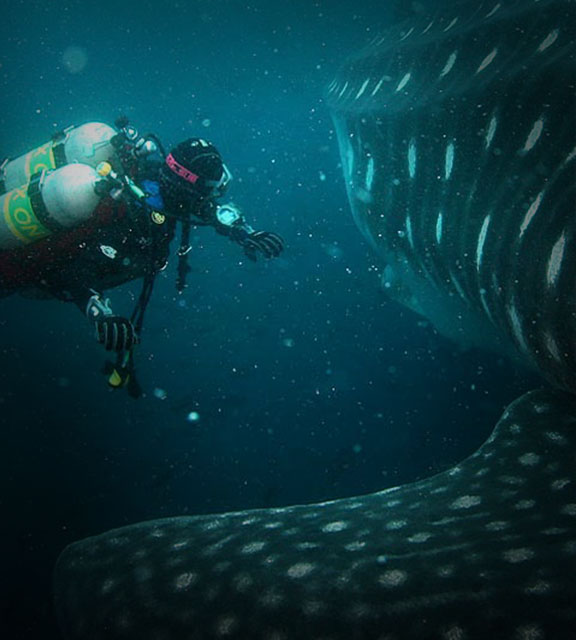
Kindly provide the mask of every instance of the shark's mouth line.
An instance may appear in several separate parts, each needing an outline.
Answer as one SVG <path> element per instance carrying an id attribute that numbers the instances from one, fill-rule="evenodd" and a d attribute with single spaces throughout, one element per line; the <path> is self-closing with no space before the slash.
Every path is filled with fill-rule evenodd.
<path id="1" fill-rule="evenodd" d="M 576 161 L 576 3 L 572 0 L 495 1 L 462 5 L 448 13 L 397 26 L 346 62 L 326 93 L 337 129 L 349 198 L 357 225 L 386 262 L 382 285 L 401 302 L 419 311 L 456 338 L 513 344 L 557 389 L 529 392 L 510 406 L 481 450 L 454 468 L 424 481 L 368 495 L 313 505 L 151 521 L 116 530 L 72 544 L 61 555 L 55 573 L 56 605 L 62 629 L 69 640 L 184 640 L 230 639 L 239 640 L 562 640 L 574 637 L 576 626 L 576 412 L 573 394 L 576 390 L 575 181 Z"/>

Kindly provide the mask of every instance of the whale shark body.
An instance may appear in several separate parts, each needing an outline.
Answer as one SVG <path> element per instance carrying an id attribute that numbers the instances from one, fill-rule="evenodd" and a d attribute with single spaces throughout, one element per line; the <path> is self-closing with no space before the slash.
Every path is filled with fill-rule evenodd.
<path id="1" fill-rule="evenodd" d="M 576 622 L 576 498 L 574 487 L 576 424 L 571 398 L 541 391 L 528 394 L 510 407 L 497 426 L 491 439 L 473 456 L 451 470 L 421 482 L 365 496 L 312 505 L 196 517 L 175 517 L 129 526 L 71 545 L 62 554 L 56 570 L 57 604 L 66 638 L 155 640 L 225 638 L 265 640 L 312 639 L 324 640 L 477 639 L 489 637 L 516 640 L 572 638 Z"/>
<path id="2" fill-rule="evenodd" d="M 384 261 L 383 286 L 394 296 L 464 342 L 473 333 L 489 343 L 510 344 L 548 379 L 550 388 L 528 393 L 508 407 L 488 441 L 475 454 L 450 470 L 423 481 L 368 495 L 318 504 L 193 517 L 178 517 L 135 524 L 75 543 L 64 550 L 55 571 L 55 600 L 62 631 L 67 639 L 420 640 L 472 640 L 489 637 L 513 640 L 566 639 L 576 637 L 576 535 L 575 274 L 576 59 L 576 3 L 569 0 L 461 4 L 447 13 L 397 25 L 346 62 L 326 91 L 338 136 L 349 199 L 356 222 Z"/>

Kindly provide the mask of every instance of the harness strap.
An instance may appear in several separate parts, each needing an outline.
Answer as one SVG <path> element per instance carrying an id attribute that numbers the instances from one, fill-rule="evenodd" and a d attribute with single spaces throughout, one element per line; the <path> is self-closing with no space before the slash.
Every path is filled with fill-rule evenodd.
<path id="1" fill-rule="evenodd" d="M 154 287 L 156 274 L 152 273 L 144 277 L 142 289 L 131 316 L 130 320 L 133 325 L 138 335 L 140 333 L 142 328 L 145 314 Z"/>
<path id="2" fill-rule="evenodd" d="M 182 230 L 180 246 L 178 252 L 178 267 L 177 290 L 180 295 L 183 292 L 186 286 L 186 279 L 190 269 L 187 256 L 191 249 L 189 241 L 191 226 L 191 222 L 187 220 L 182 223 Z"/>
<path id="3" fill-rule="evenodd" d="M 31 178 L 27 190 L 27 195 L 35 215 L 42 224 L 52 232 L 56 232 L 64 230 L 64 226 L 60 224 L 50 216 L 44 203 L 40 190 L 40 181 L 42 176 L 42 172 L 36 172 Z"/>

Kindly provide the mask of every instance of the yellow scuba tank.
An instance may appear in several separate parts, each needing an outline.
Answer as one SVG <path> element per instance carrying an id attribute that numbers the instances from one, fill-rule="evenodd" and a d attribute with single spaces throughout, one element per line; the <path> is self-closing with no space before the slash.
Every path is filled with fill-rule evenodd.
<path id="1" fill-rule="evenodd" d="M 101 188 L 102 179 L 96 169 L 86 164 L 72 163 L 51 171 L 47 171 L 34 175 L 28 184 L 11 190 L 0 197 L 0 250 L 8 250 L 26 244 L 31 244 L 56 232 L 78 226 L 91 217 L 106 189 Z"/>
<path id="2" fill-rule="evenodd" d="M 115 150 L 111 140 L 118 133 L 115 129 L 107 124 L 96 122 L 91 122 L 75 127 L 69 127 L 48 142 L 14 159 L 6 161 L 0 168 L 0 178 L 4 183 L 4 190 L 8 191 L 26 184 L 34 174 L 41 171 L 56 169 L 70 163 L 82 163 L 95 168 L 102 160 L 114 163 L 115 155 Z"/>

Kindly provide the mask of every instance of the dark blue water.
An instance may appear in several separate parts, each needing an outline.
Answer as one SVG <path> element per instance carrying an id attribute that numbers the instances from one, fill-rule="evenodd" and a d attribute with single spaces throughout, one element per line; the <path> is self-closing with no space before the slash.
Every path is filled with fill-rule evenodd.
<path id="1" fill-rule="evenodd" d="M 506 404 L 533 383 L 496 354 L 461 351 L 415 315 L 386 300 L 378 285 L 379 263 L 354 227 L 347 203 L 335 137 L 321 93 L 344 56 L 366 43 L 393 18 L 381 0 L 258 2 L 215 0 L 153 2 L 35 2 L 10 2 L 1 20 L 2 155 L 15 156 L 45 141 L 59 128 L 92 120 L 111 122 L 126 113 L 142 130 L 156 132 L 168 145 L 195 134 L 209 138 L 220 148 L 235 177 L 230 194 L 256 228 L 278 231 L 286 241 L 285 256 L 273 262 L 249 264 L 237 246 L 206 228 L 194 235 L 189 286 L 183 297 L 176 296 L 174 262 L 158 280 L 136 362 L 145 397 L 137 401 L 108 389 L 101 371 L 105 358 L 79 311 L 62 303 L 10 297 L 1 301 L 0 404 L 2 446 L 0 450 L 1 565 L 0 636 L 14 638 L 58 638 L 50 608 L 50 575 L 59 551 L 76 539 L 143 519 L 315 501 L 372 491 L 435 473 L 469 454 L 484 440 Z M 137 282 L 110 293 L 116 309 L 129 313 Z"/>

